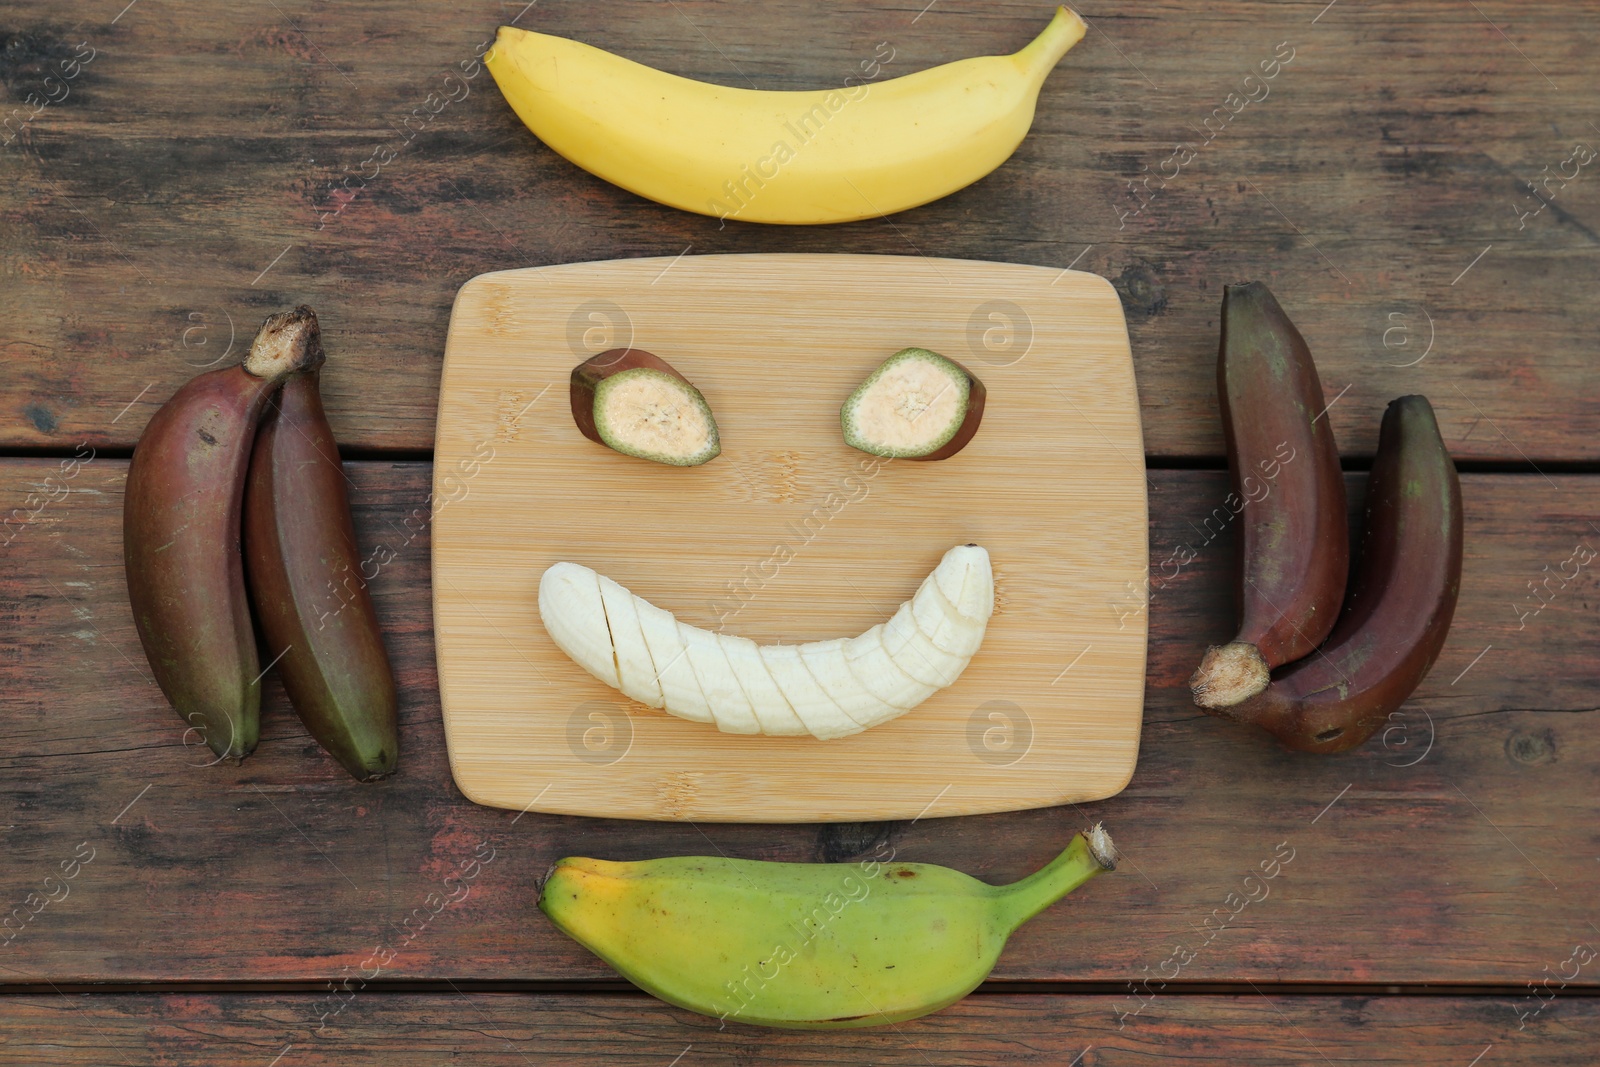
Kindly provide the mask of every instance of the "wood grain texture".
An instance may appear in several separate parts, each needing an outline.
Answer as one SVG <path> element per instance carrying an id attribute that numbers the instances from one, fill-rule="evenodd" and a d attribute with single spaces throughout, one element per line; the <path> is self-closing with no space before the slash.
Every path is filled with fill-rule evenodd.
<path id="1" fill-rule="evenodd" d="M 1092 31 L 1045 84 L 1034 130 L 1009 163 L 964 192 L 885 221 L 795 230 L 728 224 L 663 208 L 607 185 L 555 156 L 519 126 L 473 57 L 520 5 L 479 0 L 450 6 L 172 3 L 60 8 L 3 0 L 5 146 L 0 149 L 0 355 L 0 446 L 130 445 L 152 412 L 195 368 L 236 353 L 264 314 L 304 300 L 318 308 L 329 340 L 328 407 L 341 443 L 354 448 L 424 449 L 429 445 L 450 299 L 465 280 L 486 270 L 630 256 L 779 251 L 883 252 L 1013 261 L 1094 271 L 1114 281 L 1128 310 L 1151 455 L 1220 456 L 1213 374 L 1221 284 L 1256 277 L 1270 283 L 1311 343 L 1329 394 L 1344 394 L 1329 415 L 1346 454 L 1370 455 L 1384 402 L 1408 391 L 1428 393 L 1457 456 L 1512 461 L 1593 460 L 1600 454 L 1600 378 L 1591 372 L 1598 311 L 1591 299 L 1600 182 L 1571 162 L 1575 143 L 1591 144 L 1600 9 L 1431 1 L 1399 5 L 1165 2 L 1087 9 Z M 883 76 L 1021 45 L 1045 23 L 1050 5 L 1018 2 L 895 5 L 876 1 L 840 7 L 616 0 L 603 4 L 539 3 L 518 25 L 575 37 L 686 76 L 779 89 L 841 83 L 884 42 L 894 51 Z M 27 100 L 82 42 L 97 52 L 60 100 L 35 113 Z M 1242 81 L 1280 53 L 1294 56 L 1267 83 Z"/>
<path id="2" fill-rule="evenodd" d="M 356 995 L 322 1032 L 307 995 L 15 995 L 0 1002 L 0 1064 L 76 1066 L 117 1062 L 132 1067 L 261 1067 L 277 1056 L 300 1067 L 373 1063 L 394 1067 L 427 1067 L 457 1060 L 490 1067 L 525 1067 L 526 1063 L 660 1066 L 681 1055 L 683 1063 L 862 1064 L 956 1067 L 1042 1063 L 1088 1067 L 1138 1067 L 1152 1062 L 1287 1067 L 1326 1063 L 1384 1064 L 1399 1067 L 1464 1067 L 1484 1052 L 1482 1063 L 1590 1067 L 1600 1031 L 1600 1001 L 1589 997 L 1558 998 L 1533 1025 L 1518 1031 L 1515 1000 L 1501 997 L 1191 996 L 1164 1002 L 1159 1013 L 1120 1024 L 1111 997 L 980 994 L 933 1016 L 885 1029 L 825 1032 L 778 1031 L 731 1024 L 720 1032 L 715 1022 L 674 1009 L 640 995 L 392 994 Z"/>
<path id="3" fill-rule="evenodd" d="M 635 260 L 498 273 L 472 280 L 457 298 L 449 335 L 435 455 L 434 608 L 446 733 L 456 785 L 479 804 L 566 814 L 697 821 L 814 822 L 994 812 L 1105 798 L 1125 786 L 1138 755 L 1147 618 L 1119 619 L 1106 608 L 1147 575 L 1146 502 L 1139 415 L 1122 311 L 1112 287 L 1093 274 L 919 257 L 733 256 Z M 786 645 L 857 634 L 890 617 L 951 547 L 975 542 L 991 554 L 996 602 L 981 649 L 956 682 L 895 721 L 837 740 L 734 736 L 636 704 L 586 673 L 551 641 L 537 610 L 539 576 L 561 560 L 587 565 L 692 626 Z M 687 471 L 622 456 L 581 436 L 566 401 L 571 367 L 594 354 L 631 344 L 665 358 L 703 392 L 718 422 L 723 454 Z M 962 361 L 985 382 L 988 398 L 979 435 L 946 461 L 887 463 L 845 445 L 838 406 L 885 358 L 914 343 Z"/>
<path id="4" fill-rule="evenodd" d="M 1122 868 L 1024 925 L 1003 954 L 995 980 L 1139 981 L 1165 1013 L 1176 944 L 1195 957 L 1180 968 L 1180 981 L 1528 983 L 1560 970 L 1577 942 L 1593 943 L 1600 740 L 1592 728 L 1600 676 L 1594 566 L 1566 584 L 1552 578 L 1580 541 L 1595 547 L 1593 478 L 1471 474 L 1463 479 L 1467 547 L 1461 606 L 1439 665 L 1391 729 L 1348 757 L 1300 757 L 1190 707 L 1184 683 L 1205 645 L 1228 636 L 1233 567 L 1221 472 L 1150 472 L 1150 651 L 1141 757 L 1131 786 L 1109 802 L 1013 814 L 874 825 L 778 826 L 643 823 L 502 812 L 471 805 L 451 786 L 441 730 L 428 595 L 428 464 L 350 463 L 357 528 L 401 687 L 402 758 L 394 779 L 365 787 L 352 782 L 304 733 L 269 676 L 260 749 L 239 768 L 202 766 L 210 759 L 149 681 L 128 610 L 118 547 L 124 462 L 94 458 L 5 545 L 0 640 L 0 828 L 6 858 L 0 899 L 22 908 L 84 843 L 95 852 L 60 900 L 35 913 L 0 955 L 5 982 L 357 980 L 377 949 L 394 954 L 381 978 L 602 979 L 610 972 L 534 912 L 537 879 L 563 854 L 622 859 L 701 854 L 802 861 L 882 855 L 955 867 L 992 882 L 1013 881 L 1048 861 L 1077 827 L 1103 818 L 1126 855 Z M 0 460 L 0 515 L 56 488 L 57 461 Z M 1245 879 L 1283 844 L 1295 852 L 1262 901 Z M 1107 613 L 1142 610 L 1137 589 Z"/>

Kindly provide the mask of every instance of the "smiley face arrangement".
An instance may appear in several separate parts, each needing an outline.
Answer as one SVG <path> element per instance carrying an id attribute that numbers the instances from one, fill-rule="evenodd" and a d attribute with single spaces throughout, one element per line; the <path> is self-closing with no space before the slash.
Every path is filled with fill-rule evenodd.
<path id="1" fill-rule="evenodd" d="M 903 715 L 958 679 L 982 643 L 995 599 L 988 551 L 972 544 L 953 547 L 892 617 L 857 636 L 790 645 L 759 645 L 750 639 L 695 628 L 584 565 L 559 561 L 542 573 L 538 601 L 541 620 L 555 644 L 594 677 L 641 703 L 730 733 L 827 739 L 849 736 Z M 573 418 L 586 437 L 627 454 L 679 467 L 706 463 L 720 452 L 712 411 L 696 388 L 657 356 L 633 349 L 603 353 L 574 369 L 571 386 Z M 846 442 L 863 451 L 896 458 L 943 459 L 960 450 L 976 433 L 983 409 L 984 386 L 961 365 L 928 350 L 911 348 L 892 356 L 854 391 L 840 412 Z"/>

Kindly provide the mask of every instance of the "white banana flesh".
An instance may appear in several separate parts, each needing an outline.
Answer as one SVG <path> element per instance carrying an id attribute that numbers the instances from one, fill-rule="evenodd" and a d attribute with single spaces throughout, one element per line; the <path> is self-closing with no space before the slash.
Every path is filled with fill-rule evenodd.
<path id="1" fill-rule="evenodd" d="M 847 662 L 863 686 L 888 704 L 899 707 L 914 707 L 938 691 L 939 687 L 918 682 L 896 664 L 882 644 L 883 624 L 878 624 L 847 643 L 845 651 Z"/>
<path id="2" fill-rule="evenodd" d="M 810 733 L 762 661 L 759 644 L 750 639 L 727 634 L 717 634 L 718 639 L 758 720 L 760 733 L 771 736 L 803 736 Z"/>
<path id="3" fill-rule="evenodd" d="M 678 624 L 680 636 L 687 650 L 690 669 L 700 683 L 703 695 L 719 730 L 730 733 L 755 734 L 760 732 L 758 721 L 715 633 L 680 622 Z"/>
<path id="4" fill-rule="evenodd" d="M 749 639 L 693 627 L 589 568 L 568 561 L 552 565 L 541 576 L 538 607 L 546 630 L 559 648 L 594 677 L 639 702 L 689 720 L 714 724 L 721 732 L 775 736 L 811 736 L 824 740 L 848 736 L 899 717 L 957 680 L 981 645 L 994 604 L 993 576 L 987 551 L 974 544 L 952 548 L 892 618 L 853 638 L 839 638 L 796 645 L 759 645 Z"/>
<path id="5" fill-rule="evenodd" d="M 710 723 L 715 721 L 698 682 L 690 666 L 686 649 L 681 639 L 676 618 L 672 614 L 640 598 L 634 597 L 636 610 L 663 698 L 663 707 L 672 707 L 674 715 L 695 721 Z M 592 669 L 551 631 L 552 638 L 573 659 L 603 681 L 604 677 Z M 571 563 L 556 566 L 587 570 Z M 541 616 L 544 617 L 544 602 L 541 592 Z"/>
<path id="6" fill-rule="evenodd" d="M 759 645 L 762 661 L 792 707 L 813 736 L 825 740 L 847 736 L 865 729 L 846 715 L 821 687 L 802 659 L 799 645 Z"/>
<path id="7" fill-rule="evenodd" d="M 539 590 L 539 609 L 546 628 L 557 645 L 596 678 L 614 688 L 621 688 L 614 657 L 612 636 L 606 617 L 597 573 L 585 567 L 562 563 L 548 569 L 541 580 Z"/>
<path id="8" fill-rule="evenodd" d="M 597 576 L 618 675 L 618 688 L 630 698 L 654 708 L 663 708 L 664 700 L 651 655 L 643 635 L 634 596 L 609 578 Z"/>

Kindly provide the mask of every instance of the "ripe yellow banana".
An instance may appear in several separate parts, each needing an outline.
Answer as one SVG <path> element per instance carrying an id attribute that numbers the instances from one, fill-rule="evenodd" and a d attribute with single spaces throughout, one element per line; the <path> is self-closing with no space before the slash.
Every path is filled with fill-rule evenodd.
<path id="1" fill-rule="evenodd" d="M 670 1003 L 699 1013 L 758 1025 L 814 1029 L 879 1026 L 917 1018 L 960 1000 L 986 978 L 1013 930 L 1103 870 L 1115 869 L 1111 837 L 1097 825 L 1044 868 L 1011 885 L 992 886 L 945 867 L 873 860 L 835 864 L 776 863 L 715 857 L 673 857 L 630 863 L 571 857 L 558 861 L 544 882 L 538 905 L 553 922 L 642 989 Z"/>
<path id="2" fill-rule="evenodd" d="M 516 114 L 547 145 L 579 166 L 621 187 L 664 204 L 717 217 L 764 223 L 811 224 L 853 221 L 905 210 L 949 194 L 987 175 L 1012 154 L 1031 126 L 1038 92 L 1047 74 L 1087 30 L 1079 16 L 1063 7 L 1037 39 L 1013 55 L 971 58 L 885 81 L 819 91 L 781 92 L 725 87 L 678 77 L 575 41 L 503 26 L 484 61 Z"/>

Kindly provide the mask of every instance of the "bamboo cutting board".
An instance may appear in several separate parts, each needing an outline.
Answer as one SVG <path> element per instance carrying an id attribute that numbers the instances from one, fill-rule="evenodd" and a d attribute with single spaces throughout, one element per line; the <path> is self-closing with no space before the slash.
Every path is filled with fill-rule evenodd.
<path id="1" fill-rule="evenodd" d="M 1098 275 L 1026 266 L 911 257 L 785 254 L 636 259 L 497 272 L 470 280 L 458 294 L 450 323 L 439 406 L 433 499 L 433 589 L 440 688 L 452 771 L 462 792 L 476 803 L 522 810 L 642 819 L 795 822 L 916 818 L 1012 810 L 1103 798 L 1122 790 L 1134 769 L 1141 727 L 1146 639 L 1147 516 L 1141 428 L 1127 333 L 1117 293 Z M 959 681 L 892 723 L 837 741 L 728 735 L 635 703 L 589 676 L 551 642 L 537 614 L 537 586 L 544 568 L 563 559 L 589 566 L 693 625 L 786 644 L 856 634 L 889 617 L 952 545 L 983 544 L 993 559 L 997 605 L 982 646 Z M 664 357 L 703 391 L 721 429 L 722 455 L 700 468 L 673 468 L 619 455 L 580 436 L 569 410 L 571 368 L 597 352 L 630 344 Z M 961 454 L 939 462 L 879 461 L 843 444 L 837 412 L 848 393 L 888 354 L 915 344 L 962 361 L 989 391 L 981 429 Z"/>

